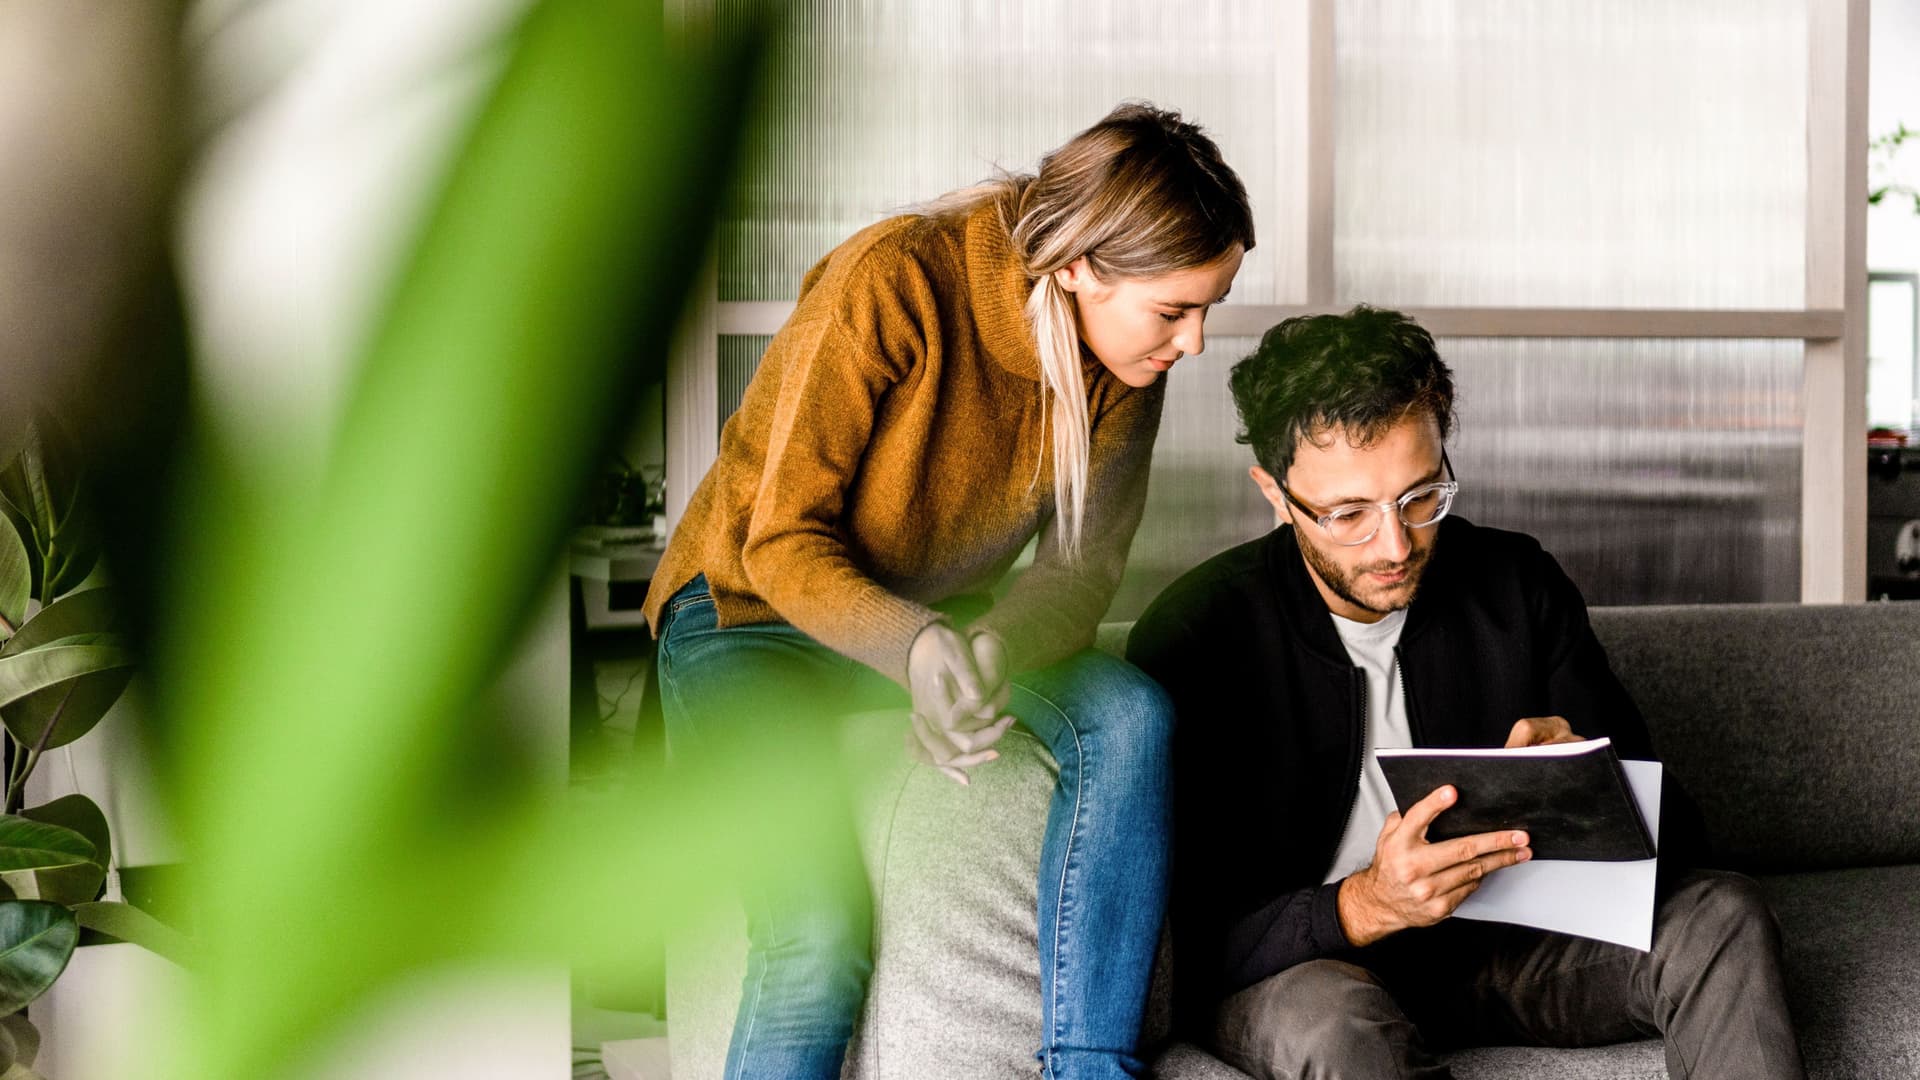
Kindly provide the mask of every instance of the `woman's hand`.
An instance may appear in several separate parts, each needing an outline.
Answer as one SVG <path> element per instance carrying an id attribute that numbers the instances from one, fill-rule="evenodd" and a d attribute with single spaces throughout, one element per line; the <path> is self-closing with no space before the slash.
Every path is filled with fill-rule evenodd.
<path id="1" fill-rule="evenodd" d="M 938 768 L 961 785 L 969 783 L 964 770 L 998 757 L 991 747 L 1014 721 L 1012 715 L 1002 715 L 1011 693 L 1004 645 L 993 634 L 982 632 L 969 637 L 937 622 L 921 631 L 910 648 L 908 675 L 913 704 L 912 727 L 905 740 L 910 757 Z"/>

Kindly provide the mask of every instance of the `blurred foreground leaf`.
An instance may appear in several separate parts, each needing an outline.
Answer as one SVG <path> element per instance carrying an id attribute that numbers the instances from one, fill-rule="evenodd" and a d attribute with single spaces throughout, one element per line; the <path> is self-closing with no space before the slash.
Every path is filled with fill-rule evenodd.
<path id="1" fill-rule="evenodd" d="M 830 781 L 783 774 L 776 755 L 704 790 L 658 783 L 636 794 L 621 816 L 583 827 L 568 815 L 561 783 L 482 700 L 560 564 L 561 539 L 588 475 L 646 378 L 656 378 L 709 234 L 758 64 L 759 40 L 667 41 L 658 6 L 619 0 L 564 0 L 536 5 L 508 44 L 511 60 L 453 167 L 370 342 L 318 488 L 263 483 L 260 447 L 222 445 L 200 430 L 163 571 L 153 670 L 169 792 L 181 805 L 201 961 L 187 1054 L 167 1075 L 232 1080 L 295 1076 L 352 1014 L 397 979 L 437 964 L 495 960 L 560 967 L 571 954 L 622 949 L 636 921 L 662 919 L 740 864 L 810 857 L 806 827 Z M 791 834 L 751 834 L 745 811 L 780 799 Z M 553 733 L 565 732 L 565 702 L 553 702 Z"/>

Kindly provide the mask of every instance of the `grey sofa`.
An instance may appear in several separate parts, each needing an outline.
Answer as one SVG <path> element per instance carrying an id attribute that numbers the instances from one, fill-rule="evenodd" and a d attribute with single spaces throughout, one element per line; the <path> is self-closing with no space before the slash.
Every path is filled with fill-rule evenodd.
<path id="1" fill-rule="evenodd" d="M 1592 619 L 1618 673 L 1643 708 L 1662 756 L 1699 801 L 1724 865 L 1757 875 L 1771 898 L 1785 935 L 1792 1001 L 1810 1071 L 1815 1078 L 1920 1077 L 1920 603 L 1833 607 L 1778 605 L 1597 609 Z M 929 1080 L 1036 1075 L 1039 1010 L 1035 916 L 1036 866 L 1053 771 L 1046 752 L 1016 729 L 1003 744 L 1003 755 L 964 789 L 899 759 L 899 717 L 870 714 L 849 718 L 843 737 L 860 764 L 862 834 L 876 897 L 875 976 L 844 1075 L 862 1080 Z M 669 948 L 669 1037 L 676 1080 L 719 1077 L 738 991 L 744 939 L 738 911 L 727 911 Z M 1649 1041 L 1573 1051 L 1491 1046 L 1456 1055 L 1452 1067 L 1462 1079 L 1514 1077 L 1660 1078 L 1666 1075 L 1658 1043 Z M 1228 1080 L 1244 1076 L 1193 1045 L 1167 1042 L 1166 1000 L 1178 966 L 1163 944 L 1147 1031 L 1155 1076 L 1169 1080 Z M 1103 627 L 1101 646 L 1118 651 L 1127 627 Z"/>

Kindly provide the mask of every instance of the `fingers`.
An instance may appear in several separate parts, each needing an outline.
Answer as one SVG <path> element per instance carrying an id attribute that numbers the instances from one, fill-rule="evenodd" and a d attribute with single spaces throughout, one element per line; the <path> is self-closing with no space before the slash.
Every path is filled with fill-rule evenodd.
<path id="1" fill-rule="evenodd" d="M 975 668 L 985 684 L 991 687 L 1004 684 L 1008 673 L 1007 656 L 1005 646 L 998 636 L 988 631 L 980 631 L 972 634 L 969 639 L 970 650 L 973 657 Z"/>
<path id="2" fill-rule="evenodd" d="M 1503 846 L 1494 850 L 1445 868 L 1425 879 L 1428 894 L 1432 896 L 1444 896 L 1470 885 L 1476 888 L 1485 877 L 1494 871 L 1531 859 L 1531 850 L 1524 846 Z"/>
<path id="3" fill-rule="evenodd" d="M 910 732 L 907 744 L 909 755 L 916 760 L 937 768 L 963 786 L 970 782 L 964 770 L 995 759 L 999 756 L 996 750 L 984 748 L 969 752 L 959 750 L 920 714 L 914 712 L 910 717 Z"/>
<path id="4" fill-rule="evenodd" d="M 1417 847 L 1407 854 L 1403 863 L 1414 876 L 1432 875 L 1494 853 L 1526 848 L 1530 837 L 1523 831 L 1499 831 L 1474 835 Z"/>
<path id="5" fill-rule="evenodd" d="M 1572 732 L 1570 724 L 1564 717 L 1551 716 L 1538 718 L 1524 718 L 1516 722 L 1509 734 L 1505 746 L 1509 748 L 1583 741 L 1579 736 Z"/>
<path id="6" fill-rule="evenodd" d="M 958 749 L 964 752 L 974 752 L 983 750 L 995 744 L 1014 722 L 1016 718 L 1010 715 L 1003 715 L 991 724 L 984 727 L 967 730 L 951 730 L 944 733 L 947 740 Z"/>
<path id="7" fill-rule="evenodd" d="M 946 658 L 948 676 L 953 680 L 954 692 L 954 711 L 956 715 L 976 711 L 984 705 L 989 694 L 975 668 L 971 649 L 955 649 Z"/>
<path id="8" fill-rule="evenodd" d="M 1423 840 L 1427 829 L 1438 815 L 1456 802 L 1457 792 L 1451 785 L 1443 785 L 1410 807 L 1403 816 L 1395 833 L 1413 840 Z"/>

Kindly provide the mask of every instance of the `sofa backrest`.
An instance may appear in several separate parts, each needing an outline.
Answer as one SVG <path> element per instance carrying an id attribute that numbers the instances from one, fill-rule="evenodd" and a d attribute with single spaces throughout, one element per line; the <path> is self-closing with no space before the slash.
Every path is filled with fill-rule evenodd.
<path id="1" fill-rule="evenodd" d="M 1616 673 L 1643 711 L 1662 759 L 1700 805 L 1721 865 L 1758 873 L 1920 861 L 1920 602 L 1834 606 L 1783 604 L 1593 608 L 1591 620 Z M 1100 628 L 1099 647 L 1121 654 L 1131 624 L 1113 623 Z"/>
<path id="2" fill-rule="evenodd" d="M 1721 863 L 1753 871 L 1784 871 L 1920 861 L 1920 602 L 1834 606 L 1789 604 L 1595 608 L 1591 620 L 1614 669 L 1647 718 L 1657 751 L 1700 805 Z"/>

